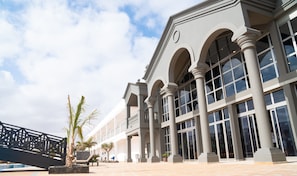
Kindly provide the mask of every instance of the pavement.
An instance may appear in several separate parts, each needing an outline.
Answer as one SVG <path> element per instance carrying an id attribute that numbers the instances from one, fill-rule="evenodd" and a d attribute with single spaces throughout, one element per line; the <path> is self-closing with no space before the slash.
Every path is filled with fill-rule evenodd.
<path id="1" fill-rule="evenodd" d="M 212 163 L 208 164 L 204 163 L 200 163 L 197 161 L 188 161 L 181 163 L 170 163 L 166 162 L 154 163 L 128 163 L 124 162 L 116 163 L 99 163 L 99 166 L 90 166 L 90 173 L 86 174 L 58 174 L 61 176 L 67 176 L 71 175 L 80 176 L 91 176 L 95 175 L 110 176 L 198 176 L 248 176 L 252 175 L 257 176 L 297 176 L 297 160 L 296 160 L 286 162 L 274 164 L 270 163 L 255 163 L 252 161 L 224 161 L 217 163 Z M 47 171 L 34 168 L 27 168 L 27 170 L 19 170 L 4 172 L 0 172 L 0 176 L 45 176 L 49 175 Z M 55 173 L 50 175 L 56 175 Z"/>

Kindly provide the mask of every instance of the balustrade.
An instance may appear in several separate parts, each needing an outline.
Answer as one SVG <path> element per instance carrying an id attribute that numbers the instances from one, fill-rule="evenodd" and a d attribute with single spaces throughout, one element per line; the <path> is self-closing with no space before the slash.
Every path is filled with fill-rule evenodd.
<path id="1" fill-rule="evenodd" d="M 63 138 L 56 136 L 28 129 L 12 125 L 0 122 L 0 148 L 7 148 L 11 149 L 30 153 L 35 154 L 39 154 L 45 157 L 59 159 L 64 161 L 66 154 L 66 147 L 67 143 L 66 138 Z"/>

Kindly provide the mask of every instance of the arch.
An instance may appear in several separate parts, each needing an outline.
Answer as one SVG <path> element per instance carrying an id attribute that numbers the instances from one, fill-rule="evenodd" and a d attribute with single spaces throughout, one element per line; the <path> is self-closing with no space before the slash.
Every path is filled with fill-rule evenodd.
<path id="1" fill-rule="evenodd" d="M 194 53 L 192 48 L 188 45 L 186 44 L 182 44 L 184 45 L 179 45 L 180 47 L 176 49 L 171 58 L 170 64 L 169 65 L 168 74 L 169 82 L 176 82 L 176 80 L 177 74 L 181 71 L 178 69 L 181 69 L 186 65 L 188 61 L 187 59 L 189 59 L 190 59 L 190 66 L 195 60 Z M 188 58 L 186 59 L 182 59 L 181 57 L 186 57 Z M 177 64 L 178 60 L 180 62 Z"/>
<path id="2" fill-rule="evenodd" d="M 164 88 L 165 83 L 166 83 L 163 78 L 157 78 L 154 82 L 152 87 L 150 88 L 152 89 L 148 91 L 149 95 L 148 93 L 148 97 L 152 97 L 156 96 L 157 92 L 159 92 L 159 88 L 160 90 L 163 86 Z"/>
<path id="3" fill-rule="evenodd" d="M 237 31 L 237 27 L 234 24 L 225 22 L 217 25 L 208 31 L 203 40 L 201 40 L 201 44 L 198 46 L 200 46 L 197 50 L 201 52 L 198 52 L 199 56 L 192 65 L 194 67 L 198 66 L 198 63 L 205 63 L 205 59 L 207 58 L 207 53 L 210 46 L 215 39 L 221 34 L 227 31 L 231 31 L 234 35 L 235 31 Z"/>

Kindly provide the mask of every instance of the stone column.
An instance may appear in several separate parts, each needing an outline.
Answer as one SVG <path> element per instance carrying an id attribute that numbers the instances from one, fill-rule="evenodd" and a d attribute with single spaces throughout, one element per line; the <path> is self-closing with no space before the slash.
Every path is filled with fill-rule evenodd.
<path id="1" fill-rule="evenodd" d="M 130 113 L 130 105 L 127 104 L 126 107 L 126 117 L 127 115 L 126 120 L 126 127 L 128 130 L 129 126 L 129 119 L 131 114 Z"/>
<path id="2" fill-rule="evenodd" d="M 260 138 L 261 148 L 256 151 L 253 159 L 257 162 L 273 162 L 286 161 L 285 155 L 282 151 L 278 149 L 273 147 L 273 145 L 270 128 L 271 128 L 265 102 L 262 83 L 260 76 L 260 73 L 258 65 L 258 60 L 257 56 L 255 43 L 257 38 L 260 34 L 260 32 L 254 29 L 243 27 L 236 33 L 235 33 L 233 37 L 241 48 L 242 51 L 245 57 L 250 83 L 253 100 L 256 115 L 256 119 L 258 127 L 259 136 Z"/>
<path id="3" fill-rule="evenodd" d="M 174 98 L 174 94 L 177 88 L 177 85 L 175 84 L 169 83 L 167 87 L 164 90 L 166 94 L 165 95 L 168 99 L 168 105 L 169 121 L 170 127 L 169 125 L 170 135 L 171 153 L 169 157 L 168 156 L 168 161 L 174 163 L 183 161 L 183 159 L 178 153 L 178 149 L 177 134 L 175 118 Z"/>
<path id="4" fill-rule="evenodd" d="M 147 162 L 147 160 L 145 156 L 145 135 L 144 137 L 145 132 L 144 131 L 140 129 L 139 132 L 140 148 L 140 157 L 139 162 Z"/>
<path id="5" fill-rule="evenodd" d="M 149 162 L 153 163 L 154 162 L 160 162 L 160 160 L 156 155 L 155 145 L 154 132 L 155 131 L 154 126 L 154 122 L 155 124 L 153 109 L 154 100 L 151 96 L 150 98 L 147 98 L 145 102 L 147 103 L 148 110 L 149 114 L 149 123 L 150 139 L 150 155 L 148 161 Z"/>
<path id="6" fill-rule="evenodd" d="M 131 136 L 127 136 L 127 162 L 132 162 L 131 153 L 131 139 L 132 137 Z"/>
<path id="7" fill-rule="evenodd" d="M 240 132 L 238 118 L 236 110 L 236 104 L 230 104 L 232 105 L 228 105 L 228 109 L 230 117 L 230 125 L 232 133 L 231 132 L 233 145 L 234 158 L 239 161 L 240 160 L 244 160 L 243 152 L 242 147 L 241 137 Z"/>
<path id="8" fill-rule="evenodd" d="M 196 67 L 192 67 L 189 69 L 192 73 L 193 74 L 195 79 L 196 79 L 196 83 L 198 98 L 198 103 L 200 119 L 201 131 L 203 150 L 203 151 L 198 158 L 199 162 L 218 162 L 218 156 L 213 152 L 212 151 L 211 144 L 211 140 L 210 136 L 208 119 L 207 106 L 206 100 L 205 89 L 204 77 L 206 70 L 208 67 L 208 65 L 204 63 L 199 63 Z"/>
<path id="9" fill-rule="evenodd" d="M 196 144 L 197 148 L 196 146 L 197 153 L 196 154 L 198 160 L 198 156 L 202 153 L 203 148 L 201 136 L 201 129 L 200 120 L 199 116 L 195 116 L 194 118 L 195 120 L 195 129 L 196 135 L 195 134 Z"/>
<path id="10" fill-rule="evenodd" d="M 138 104 L 138 115 L 139 123 L 139 127 L 141 127 L 143 122 L 144 122 L 144 96 L 142 95 L 138 95 L 138 100 L 137 98 Z"/>

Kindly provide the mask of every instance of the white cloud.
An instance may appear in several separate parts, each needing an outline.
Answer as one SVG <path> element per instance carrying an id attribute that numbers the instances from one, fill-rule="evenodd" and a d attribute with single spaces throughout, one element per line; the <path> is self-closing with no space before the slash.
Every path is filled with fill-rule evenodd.
<path id="1" fill-rule="evenodd" d="M 0 120 L 4 122 L 58 135 L 65 136 L 62 129 L 66 126 L 67 114 L 67 94 L 71 96 L 74 105 L 78 102 L 81 95 L 85 95 L 89 110 L 98 109 L 102 118 L 117 104 L 122 97 L 128 82 L 135 82 L 144 75 L 145 67 L 150 61 L 158 41 L 158 36 L 145 36 L 136 22 L 140 22 L 144 18 L 144 24 L 154 30 L 164 26 L 169 16 L 178 11 L 195 3 L 190 0 L 174 3 L 168 0 L 164 1 L 142 1 L 134 0 L 112 1 L 88 1 L 78 0 L 69 2 L 56 0 L 44 1 L 15 1 L 22 4 L 22 9 L 13 11 L 0 9 L 0 57 L 0 107 Z M 134 16 L 121 9 L 126 6 L 132 7 Z"/>
<path id="2" fill-rule="evenodd" d="M 14 28 L 12 24 L 10 24 L 7 20 L 0 17 L 0 67 L 3 63 L 4 59 L 12 59 L 17 56 L 20 50 L 19 46 L 20 42 L 19 38 L 20 38 L 18 31 Z"/>

